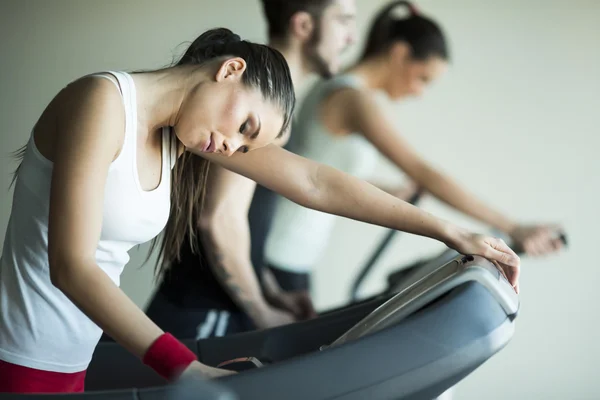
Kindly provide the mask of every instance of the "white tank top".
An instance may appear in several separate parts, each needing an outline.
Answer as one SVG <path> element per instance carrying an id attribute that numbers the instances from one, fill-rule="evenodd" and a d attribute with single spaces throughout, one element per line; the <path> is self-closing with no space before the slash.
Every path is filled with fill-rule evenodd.
<path id="1" fill-rule="evenodd" d="M 48 220 L 51 179 L 53 164 L 40 153 L 35 145 L 32 132 L 18 175 L 13 196 L 12 209 L 0 261 L 0 360 L 35 369 L 67 373 L 78 372 L 86 369 L 102 333 L 101 329 L 84 314 L 58 289 L 50 282 L 48 256 Z M 163 129 L 162 153 L 162 171 L 160 185 L 152 191 L 143 191 L 138 178 L 136 157 L 137 141 L 137 105 L 135 85 L 130 75 L 122 72 L 109 72 L 113 75 L 101 75 L 120 87 L 126 115 L 124 143 L 119 155 L 110 165 L 105 187 L 102 228 L 96 254 L 97 265 L 109 276 L 116 285 L 120 285 L 120 275 L 129 260 L 128 252 L 133 246 L 149 241 L 160 233 L 166 224 L 170 208 L 170 173 L 178 155 L 169 128 Z"/>
<path id="2" fill-rule="evenodd" d="M 321 163 L 326 164 L 361 179 L 368 179 L 375 169 L 379 154 L 376 148 L 360 134 L 334 135 L 321 123 L 319 117 L 321 104 L 324 98 L 334 90 L 346 87 L 360 88 L 363 84 L 355 75 L 340 75 L 329 80 L 320 82 L 307 94 L 295 119 L 290 142 L 290 150 L 297 154 Z M 265 256 L 266 262 L 281 269 L 296 272 L 309 272 L 316 263 L 327 245 L 336 216 L 303 207 L 281 196 L 277 196 L 272 223 L 265 245 Z"/>

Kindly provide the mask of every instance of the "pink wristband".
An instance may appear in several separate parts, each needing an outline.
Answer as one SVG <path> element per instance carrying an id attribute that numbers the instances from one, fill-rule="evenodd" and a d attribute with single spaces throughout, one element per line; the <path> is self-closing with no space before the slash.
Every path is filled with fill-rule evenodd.
<path id="1" fill-rule="evenodd" d="M 197 360 L 197 355 L 169 333 L 164 333 L 152 344 L 143 357 L 143 363 L 156 371 L 161 376 L 168 380 L 172 380 L 178 377 L 192 362 Z"/>

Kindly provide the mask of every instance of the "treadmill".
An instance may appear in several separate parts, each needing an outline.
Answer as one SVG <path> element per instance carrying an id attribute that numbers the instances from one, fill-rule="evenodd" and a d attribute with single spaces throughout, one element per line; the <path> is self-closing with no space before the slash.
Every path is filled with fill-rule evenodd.
<path id="1" fill-rule="evenodd" d="M 382 399 L 432 400 L 453 386 L 505 347 L 513 337 L 519 305 L 518 296 L 501 272 L 485 258 L 459 255 L 450 261 L 405 281 L 404 286 L 396 294 L 379 297 L 328 313 L 315 319 L 276 328 L 217 338 L 185 342 L 204 364 L 216 366 L 226 361 L 243 357 L 255 357 L 251 367 L 245 366 L 240 373 L 213 381 L 227 388 L 240 400 L 259 399 L 269 400 Z M 111 400 L 130 399 L 130 393 L 166 395 L 162 390 L 177 385 L 170 385 L 117 343 L 99 343 L 87 373 L 86 387 L 88 399 Z M 21 395 L 13 395 L 11 399 L 28 398 Z M 49 400 L 59 397 L 45 396 Z"/>

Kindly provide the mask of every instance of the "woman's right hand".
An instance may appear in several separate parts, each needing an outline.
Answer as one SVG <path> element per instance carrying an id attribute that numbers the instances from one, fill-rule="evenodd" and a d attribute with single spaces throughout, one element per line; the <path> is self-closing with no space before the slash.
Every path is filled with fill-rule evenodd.
<path id="1" fill-rule="evenodd" d="M 558 234 L 564 230 L 559 225 L 541 224 L 533 225 L 517 225 L 509 234 L 514 244 L 515 248 L 521 249 L 525 254 L 533 256 L 543 256 L 558 251 L 565 246 Z"/>
<path id="2" fill-rule="evenodd" d="M 212 367 L 201 363 L 197 361 L 194 361 L 187 367 L 181 375 L 180 379 L 184 378 L 188 376 L 196 376 L 200 375 L 205 378 L 211 379 L 236 374 L 237 372 L 229 370 Z"/>
<path id="3" fill-rule="evenodd" d="M 446 244 L 460 253 L 466 255 L 476 255 L 484 257 L 494 263 L 504 274 L 517 293 L 519 292 L 519 284 L 518 284 L 520 264 L 520 257 L 501 239 L 485 235 L 477 234 L 463 230 L 460 230 L 451 234 L 449 242 Z"/>
<path id="4" fill-rule="evenodd" d="M 296 322 L 296 320 L 293 314 L 287 311 L 268 305 L 267 305 L 257 317 L 255 321 L 254 321 L 258 329 L 267 329 L 279 326 L 290 324 Z"/>

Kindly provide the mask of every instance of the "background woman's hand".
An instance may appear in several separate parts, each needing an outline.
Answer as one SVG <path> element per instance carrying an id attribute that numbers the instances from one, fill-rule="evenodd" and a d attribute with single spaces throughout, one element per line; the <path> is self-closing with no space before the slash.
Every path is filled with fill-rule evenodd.
<path id="1" fill-rule="evenodd" d="M 559 234 L 562 230 L 559 226 L 547 224 L 547 225 L 539 224 L 541 225 L 519 225 L 513 230 L 509 234 L 514 243 L 514 248 L 521 250 L 526 254 L 532 256 L 542 256 L 556 252 L 563 248 L 564 244 L 560 238 Z"/>

